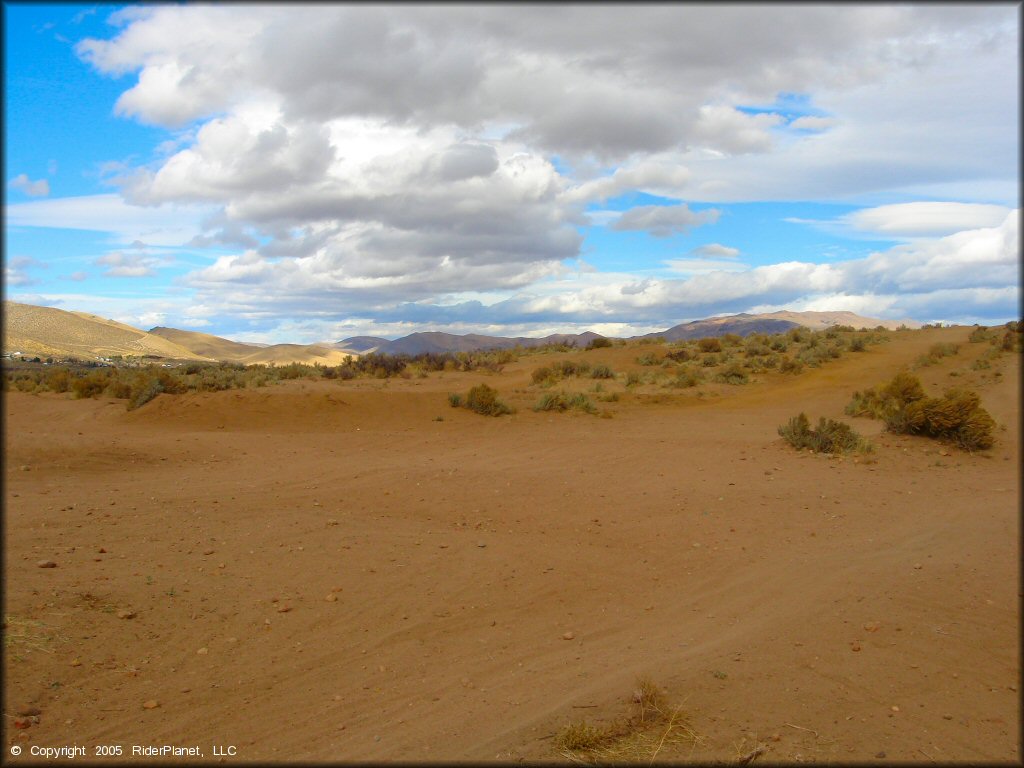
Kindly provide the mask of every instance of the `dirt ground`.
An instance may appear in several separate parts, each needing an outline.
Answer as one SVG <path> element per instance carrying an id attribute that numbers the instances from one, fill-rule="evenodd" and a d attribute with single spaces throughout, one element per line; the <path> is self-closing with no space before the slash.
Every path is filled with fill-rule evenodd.
<path id="1" fill-rule="evenodd" d="M 4 758 L 13 765 L 40 747 L 122 745 L 131 761 L 131 746 L 198 746 L 206 761 L 560 761 L 554 735 L 572 721 L 604 722 L 622 712 L 640 674 L 661 685 L 697 739 L 663 745 L 657 759 L 732 762 L 761 745 L 760 762 L 1020 761 L 1020 358 L 1006 354 L 987 372 L 969 366 L 988 344 L 966 344 L 969 328 L 892 333 L 892 340 L 794 377 L 772 372 L 745 386 L 707 385 L 704 393 L 651 389 L 600 405 L 612 418 L 531 411 L 540 394 L 529 373 L 550 360 L 577 357 L 627 371 L 640 351 L 635 347 L 522 358 L 499 373 L 438 373 L 406 380 L 296 381 L 264 389 L 161 397 L 130 413 L 120 401 L 9 393 L 5 399 Z M 953 383 L 968 383 L 1001 426 L 994 449 L 973 455 L 928 439 L 885 434 L 879 422 L 842 416 L 853 390 L 884 383 L 938 340 L 962 343 L 960 353 L 916 372 L 933 395 Z M 848 421 L 876 443 L 871 456 L 836 458 L 797 452 L 782 442 L 775 429 L 799 411 Z M 519 411 L 493 419 L 448 406 L 447 395 L 486 381 Z"/>

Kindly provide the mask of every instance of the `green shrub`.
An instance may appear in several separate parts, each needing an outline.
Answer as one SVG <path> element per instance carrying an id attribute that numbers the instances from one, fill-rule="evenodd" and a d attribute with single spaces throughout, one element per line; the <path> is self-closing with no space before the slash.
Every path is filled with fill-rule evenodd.
<path id="1" fill-rule="evenodd" d="M 778 432 L 788 443 L 799 450 L 806 448 L 816 452 L 837 454 L 858 450 L 865 451 L 870 449 L 869 444 L 860 437 L 848 424 L 823 417 L 820 418 L 816 429 L 812 429 L 806 414 L 801 412 L 798 416 L 791 418 L 787 424 L 779 427 Z"/>
<path id="2" fill-rule="evenodd" d="M 598 379 L 612 379 L 615 375 L 613 370 L 608 366 L 603 364 L 599 364 L 594 366 L 591 372 L 591 378 Z"/>
<path id="3" fill-rule="evenodd" d="M 597 412 L 596 408 L 586 395 L 579 393 L 570 394 L 563 392 L 544 394 L 534 407 L 534 411 L 556 411 L 579 410 L 593 415 Z"/>
<path id="4" fill-rule="evenodd" d="M 740 385 L 748 383 L 749 377 L 746 371 L 737 363 L 732 363 L 722 371 L 715 375 L 714 380 L 718 382 L 734 385 Z"/>
<path id="5" fill-rule="evenodd" d="M 481 384 L 470 389 L 465 399 L 465 407 L 481 415 L 498 416 L 513 413 L 512 409 L 504 403 L 497 399 L 497 391 L 485 384 Z"/>
<path id="6" fill-rule="evenodd" d="M 603 337 L 599 337 L 591 340 L 585 349 L 590 350 L 602 348 L 608 348 L 612 346 L 612 343 L 610 339 Z"/>
<path id="7" fill-rule="evenodd" d="M 640 356 L 636 360 L 637 363 L 643 366 L 652 366 L 660 363 L 661 359 L 656 356 L 652 353 L 646 353 Z"/>
<path id="8" fill-rule="evenodd" d="M 779 363 L 779 372 L 786 373 L 798 374 L 802 372 L 803 368 L 803 363 L 800 361 L 793 358 L 786 357 Z"/>
<path id="9" fill-rule="evenodd" d="M 462 396 L 457 393 L 450 393 L 448 396 L 448 400 L 451 407 L 460 407 L 462 404 Z"/>
<path id="10" fill-rule="evenodd" d="M 52 391 L 58 393 L 63 393 L 68 392 L 71 386 L 71 378 L 69 370 L 65 367 L 51 368 L 46 375 L 46 386 Z"/>
<path id="11" fill-rule="evenodd" d="M 976 326 L 969 335 L 968 342 L 975 343 L 989 341 L 991 338 L 991 334 L 987 328 L 980 326 Z"/>
<path id="12" fill-rule="evenodd" d="M 721 341 L 715 337 L 707 337 L 697 340 L 697 348 L 702 352 L 720 352 L 722 349 Z"/>

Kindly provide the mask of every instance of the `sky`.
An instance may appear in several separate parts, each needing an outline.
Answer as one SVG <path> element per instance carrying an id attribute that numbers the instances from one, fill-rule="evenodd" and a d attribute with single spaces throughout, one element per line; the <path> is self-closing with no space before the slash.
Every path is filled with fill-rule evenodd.
<path id="1" fill-rule="evenodd" d="M 186 4 L 110 5 L 4 3 L 4 298 L 102 315 L 144 329 L 163 325 L 260 343 L 337 341 L 357 334 L 394 338 L 419 330 L 532 336 L 589 330 L 616 337 L 652 332 L 686 321 L 727 313 L 844 309 L 877 318 L 992 325 L 1020 317 L 1020 4 L 392 4 Z"/>

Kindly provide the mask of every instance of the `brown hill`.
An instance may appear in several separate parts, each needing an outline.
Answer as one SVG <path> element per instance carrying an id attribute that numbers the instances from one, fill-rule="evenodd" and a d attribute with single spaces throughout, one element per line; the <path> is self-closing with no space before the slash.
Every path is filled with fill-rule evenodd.
<path id="1" fill-rule="evenodd" d="M 169 340 L 118 322 L 90 314 L 4 301 L 4 329 L 3 348 L 5 353 L 18 352 L 27 355 L 67 358 L 94 359 L 116 355 L 133 356 L 153 355 L 164 358 L 209 360 L 206 356 L 196 353 Z"/>
<path id="2" fill-rule="evenodd" d="M 912 329 L 920 328 L 922 323 L 910 319 L 896 320 L 888 320 L 866 317 L 847 311 L 779 311 L 771 313 L 765 313 L 754 317 L 792 321 L 813 330 L 821 330 L 836 325 L 847 325 L 858 329 L 863 328 L 873 328 L 880 326 L 890 330 L 895 330 L 901 326 Z"/>
<path id="3" fill-rule="evenodd" d="M 290 363 L 317 364 L 332 366 L 342 364 L 346 356 L 359 357 L 354 352 L 329 344 L 298 345 L 294 344 L 261 345 L 234 341 L 209 334 L 164 327 L 156 327 L 150 330 L 151 334 L 167 339 L 189 350 L 195 354 L 221 361 L 249 364 L 285 365 Z"/>

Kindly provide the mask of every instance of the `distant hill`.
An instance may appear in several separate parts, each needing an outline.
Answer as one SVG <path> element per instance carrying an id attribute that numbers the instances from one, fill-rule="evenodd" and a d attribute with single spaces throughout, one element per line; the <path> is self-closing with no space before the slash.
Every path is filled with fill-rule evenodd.
<path id="1" fill-rule="evenodd" d="M 813 330 L 821 330 L 834 325 L 846 325 L 859 329 L 864 328 L 873 329 L 880 326 L 893 331 L 902 325 L 911 329 L 916 329 L 922 327 L 922 323 L 910 319 L 898 320 L 886 320 L 862 316 L 848 311 L 805 311 L 801 312 L 783 311 L 779 311 L 756 316 L 791 321 Z"/>
<path id="2" fill-rule="evenodd" d="M 511 348 L 516 346 L 531 347 L 562 343 L 584 347 L 600 335 L 589 331 L 578 334 L 554 334 L 544 337 L 503 337 L 474 334 L 459 335 L 442 332 L 417 332 L 395 340 L 389 340 L 372 337 L 354 337 L 338 342 L 353 349 L 363 345 L 363 352 L 373 351 L 382 354 L 398 355 L 403 354 L 411 356 L 428 353 L 448 353 Z"/>
<path id="3" fill-rule="evenodd" d="M 109 319 L 85 313 L 4 301 L 4 328 L 3 349 L 5 353 L 16 352 L 33 356 L 95 360 L 102 357 L 151 355 L 163 358 L 187 360 L 211 360 L 206 356 L 194 352 L 170 340 Z"/>
<path id="4" fill-rule="evenodd" d="M 285 365 L 293 362 L 334 366 L 342 363 L 347 355 L 359 356 L 349 349 L 341 349 L 332 344 L 299 345 L 295 344 L 259 345 L 233 341 L 205 333 L 155 326 L 149 333 L 169 340 L 197 355 L 216 360 L 246 364 L 264 364 Z"/>
<path id="5" fill-rule="evenodd" d="M 157 326 L 148 332 L 93 315 L 4 301 L 4 351 L 36 356 L 93 359 L 115 355 L 149 355 L 171 359 L 283 365 L 293 362 L 336 366 L 347 357 L 371 353 L 416 355 L 426 353 L 448 353 L 565 343 L 583 348 L 600 335 L 590 331 L 578 334 L 553 334 L 543 337 L 506 337 L 475 334 L 460 335 L 441 332 L 418 332 L 393 340 L 370 336 L 356 336 L 335 343 L 270 345 L 239 342 L 209 334 Z M 866 328 L 922 327 L 920 322 L 868 318 L 851 312 L 782 311 L 763 314 L 740 314 L 689 321 L 658 332 L 631 337 L 637 339 L 661 337 L 672 341 L 730 334 L 777 333 L 799 326 L 818 330 L 838 325 Z"/>
<path id="6" fill-rule="evenodd" d="M 727 317 L 692 321 L 674 326 L 664 331 L 631 337 L 637 339 L 660 337 L 670 341 L 688 340 L 730 334 L 745 336 L 755 333 L 775 334 L 784 332 L 801 324 L 795 321 L 769 318 L 762 316 L 741 314 Z"/>

